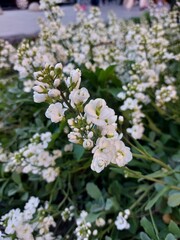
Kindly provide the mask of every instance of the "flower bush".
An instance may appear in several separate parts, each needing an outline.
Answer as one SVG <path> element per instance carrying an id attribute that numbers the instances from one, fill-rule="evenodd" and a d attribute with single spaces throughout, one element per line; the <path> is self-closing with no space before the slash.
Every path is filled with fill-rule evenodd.
<path id="1" fill-rule="evenodd" d="M 64 12 L 56 5 L 59 1 L 40 0 L 40 8 L 44 11 L 45 19 L 40 20 L 40 32 L 38 38 L 33 41 L 25 39 L 16 47 L 5 41 L 0 39 L 0 134 L 1 138 L 0 153 L 0 239 L 11 240 L 29 240 L 33 239 L 42 240 L 60 239 L 99 240 L 139 239 L 144 240 L 174 240 L 180 238 L 179 221 L 180 189 L 179 160 L 180 156 L 179 145 L 180 117 L 179 82 L 180 78 L 179 71 L 179 21 L 177 9 L 172 10 L 151 8 L 148 15 L 144 15 L 140 19 L 120 20 L 111 12 L 107 22 L 102 21 L 100 9 L 93 7 L 87 12 L 83 12 L 77 8 L 77 22 L 65 26 L 60 22 Z"/>

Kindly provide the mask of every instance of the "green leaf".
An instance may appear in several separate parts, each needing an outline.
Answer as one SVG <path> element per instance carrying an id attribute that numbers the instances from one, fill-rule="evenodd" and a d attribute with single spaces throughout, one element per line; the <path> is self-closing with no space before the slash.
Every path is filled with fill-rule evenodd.
<path id="1" fill-rule="evenodd" d="M 155 232 L 151 223 L 146 217 L 144 217 L 140 220 L 142 221 L 140 222 L 142 227 L 143 227 L 145 231 L 153 240 L 157 240 L 157 238 L 155 234 Z"/>
<path id="2" fill-rule="evenodd" d="M 113 207 L 113 203 L 112 199 L 108 198 L 110 199 L 107 199 L 105 207 L 105 211 L 106 209 L 107 211 L 111 209 Z"/>
<path id="3" fill-rule="evenodd" d="M 21 184 L 21 178 L 19 174 L 15 172 L 13 172 L 12 177 L 13 181 L 19 185 Z"/>
<path id="4" fill-rule="evenodd" d="M 151 209 L 161 196 L 163 196 L 169 189 L 169 187 L 164 187 L 154 198 L 149 201 L 145 208 L 145 210 L 147 210 Z"/>
<path id="5" fill-rule="evenodd" d="M 80 160 L 83 155 L 85 151 L 85 150 L 81 145 L 75 144 L 74 145 L 74 149 L 73 153 L 75 160 Z"/>
<path id="6" fill-rule="evenodd" d="M 180 192 L 176 192 L 174 193 L 173 193 L 169 196 L 168 201 L 168 205 L 171 207 L 175 207 L 180 205 Z"/>
<path id="7" fill-rule="evenodd" d="M 174 155 L 172 156 L 172 160 L 176 162 L 180 162 L 180 151 L 179 151 Z"/>
<path id="8" fill-rule="evenodd" d="M 170 233 L 166 236 L 165 240 L 177 240 L 174 236 L 174 235 Z"/>
<path id="9" fill-rule="evenodd" d="M 86 221 L 91 223 L 96 221 L 96 220 L 100 215 L 102 213 L 89 213 L 87 217 L 86 216 Z"/>
<path id="10" fill-rule="evenodd" d="M 169 231 L 175 235 L 180 238 L 180 229 L 177 224 L 173 221 L 171 220 L 169 225 L 168 226 Z"/>
<path id="11" fill-rule="evenodd" d="M 101 212 L 102 214 L 102 210 L 103 211 L 105 207 L 105 203 L 103 197 L 100 197 L 100 198 L 94 201 L 92 205 L 90 210 L 92 213 Z"/>
<path id="12" fill-rule="evenodd" d="M 16 188 L 13 188 L 7 191 L 9 192 L 7 194 L 9 197 L 14 195 L 19 191 L 18 187 L 14 187 Z"/>
<path id="13" fill-rule="evenodd" d="M 101 192 L 97 186 L 98 185 L 93 184 L 95 183 L 90 182 L 89 183 L 88 182 L 86 186 L 86 190 L 88 194 L 88 195 L 94 199 L 99 199 L 101 196 L 102 198 L 102 196 Z"/>
<path id="14" fill-rule="evenodd" d="M 108 91 L 110 93 L 114 96 L 113 97 L 118 99 L 118 97 L 117 96 L 120 91 L 122 91 L 122 89 L 120 88 L 109 88 Z"/>
<path id="15" fill-rule="evenodd" d="M 105 240 L 112 240 L 112 238 L 108 236 L 105 236 Z"/>
<path id="16" fill-rule="evenodd" d="M 143 240 L 151 240 L 146 233 L 142 232 L 140 234 L 140 239 Z"/>

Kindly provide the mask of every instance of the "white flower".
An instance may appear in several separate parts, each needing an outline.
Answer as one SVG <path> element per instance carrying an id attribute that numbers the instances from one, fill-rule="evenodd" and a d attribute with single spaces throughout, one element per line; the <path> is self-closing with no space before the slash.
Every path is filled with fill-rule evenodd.
<path id="1" fill-rule="evenodd" d="M 95 220 L 97 221 L 95 222 L 97 227 L 101 227 L 105 226 L 106 222 L 103 218 L 99 218 Z"/>
<path id="2" fill-rule="evenodd" d="M 51 132 L 45 132 L 47 133 L 42 133 L 40 136 L 40 138 L 43 144 L 43 147 L 46 148 L 48 147 L 48 144 L 51 140 L 52 135 Z"/>
<path id="3" fill-rule="evenodd" d="M 24 86 L 24 91 L 27 92 L 31 92 L 32 89 L 34 85 L 34 82 L 31 80 L 27 80 L 23 82 Z"/>
<path id="4" fill-rule="evenodd" d="M 43 170 L 42 173 L 42 177 L 48 182 L 53 182 L 55 180 L 59 173 L 59 169 L 57 167 L 56 169 L 51 167 L 48 168 Z"/>
<path id="5" fill-rule="evenodd" d="M 27 224 L 21 223 L 23 224 L 19 224 L 16 228 L 16 233 L 18 238 L 24 240 L 28 240 L 26 239 L 30 240 L 34 240 L 34 238 L 32 234 L 33 230 L 30 224 L 26 223 Z"/>
<path id="6" fill-rule="evenodd" d="M 110 164 L 111 161 L 114 161 L 115 156 L 116 152 L 115 146 L 113 146 L 113 143 L 111 139 L 108 139 L 104 137 L 98 139 L 95 147 L 93 148 L 92 153 L 94 153 L 93 158 L 91 165 L 91 168 L 92 170 L 97 172 L 98 173 L 102 171 L 106 166 Z"/>
<path id="7" fill-rule="evenodd" d="M 69 208 L 65 208 L 63 212 L 62 210 L 61 216 L 64 222 L 68 221 L 66 220 L 71 221 L 74 215 L 73 210 L 74 210 L 74 206 L 70 206 Z"/>
<path id="8" fill-rule="evenodd" d="M 83 143 L 83 147 L 86 149 L 90 150 L 93 146 L 94 144 L 92 140 L 90 139 L 84 139 Z"/>
<path id="9" fill-rule="evenodd" d="M 124 121 L 124 117 L 123 116 L 119 116 L 118 119 L 118 120 L 121 125 Z"/>
<path id="10" fill-rule="evenodd" d="M 144 129 L 143 124 L 141 123 L 139 124 L 133 125 L 132 128 L 127 128 L 127 132 L 130 133 L 133 138 L 137 139 L 141 139 L 143 135 Z"/>
<path id="11" fill-rule="evenodd" d="M 61 80 L 58 78 L 56 79 L 55 79 L 53 84 L 55 88 L 56 87 L 57 88 L 60 84 Z"/>
<path id="12" fill-rule="evenodd" d="M 124 102 L 124 104 L 119 108 L 123 111 L 124 111 L 128 109 L 132 110 L 137 108 L 137 99 L 127 98 Z"/>
<path id="13" fill-rule="evenodd" d="M 116 164 L 121 167 L 122 166 L 126 165 L 128 162 L 132 160 L 132 154 L 129 147 L 126 147 L 124 143 L 121 141 L 117 139 L 115 139 L 114 138 L 113 143 L 116 149 L 116 156 L 115 158 L 111 160 L 111 162 Z"/>
<path id="14" fill-rule="evenodd" d="M 129 229 L 130 227 L 130 225 L 125 218 L 124 218 L 122 213 L 120 212 L 116 219 L 115 224 L 118 230 Z"/>
<path id="15" fill-rule="evenodd" d="M 37 92 L 34 92 L 33 99 L 34 97 L 34 102 L 38 103 L 45 102 L 47 98 L 47 94 L 42 94 L 41 92 L 41 94 Z"/>
<path id="16" fill-rule="evenodd" d="M 82 138 L 81 134 L 78 132 L 71 132 L 68 134 L 68 138 L 70 142 L 74 143 L 79 144 Z"/>
<path id="17" fill-rule="evenodd" d="M 116 125 L 107 125 L 109 126 L 102 127 L 102 130 L 100 127 L 101 133 L 101 135 L 106 137 L 109 138 L 118 138 L 119 136 L 116 130 Z"/>
<path id="18" fill-rule="evenodd" d="M 81 104 L 86 102 L 90 95 L 89 94 L 88 90 L 86 88 L 82 88 L 80 89 L 75 89 L 70 93 L 69 98 L 71 101 L 72 108 L 73 107 L 75 107 L 75 105 Z"/>
<path id="19" fill-rule="evenodd" d="M 55 98 L 60 96 L 60 91 L 57 89 L 50 89 L 48 92 L 48 96 L 52 98 Z"/>
<path id="20" fill-rule="evenodd" d="M 73 144 L 69 143 L 71 144 L 66 144 L 64 147 L 64 151 L 67 152 L 72 152 L 73 150 Z"/>
<path id="21" fill-rule="evenodd" d="M 55 66 L 55 69 L 61 69 L 62 71 L 62 64 L 61 63 L 57 63 Z"/>
<path id="22" fill-rule="evenodd" d="M 93 123 L 98 126 L 103 126 L 110 125 L 116 122 L 117 118 L 113 109 L 109 108 L 106 104 L 105 100 L 100 98 L 96 98 L 98 99 L 92 100 L 85 106 L 84 111 L 86 113 L 87 119 L 88 121 Z"/>
<path id="23" fill-rule="evenodd" d="M 46 115 L 47 118 L 51 119 L 52 122 L 56 123 L 62 121 L 62 120 L 64 116 L 64 111 L 65 113 L 66 109 L 64 109 L 61 103 L 57 102 L 58 103 L 52 104 L 50 105 L 46 111 L 45 115 Z"/>
<path id="24" fill-rule="evenodd" d="M 44 91 L 43 85 L 41 84 L 42 85 L 37 85 L 33 87 L 33 90 L 38 93 L 43 93 Z"/>
<path id="25" fill-rule="evenodd" d="M 70 73 L 70 77 L 68 79 L 67 77 L 66 83 L 69 88 L 71 87 L 72 89 L 76 88 L 74 89 L 78 89 L 80 85 L 81 81 L 81 71 L 78 69 L 74 70 L 73 69 Z"/>
<path id="26" fill-rule="evenodd" d="M 117 97 L 123 100 L 124 100 L 126 96 L 125 92 L 121 92 L 119 93 L 118 93 Z"/>

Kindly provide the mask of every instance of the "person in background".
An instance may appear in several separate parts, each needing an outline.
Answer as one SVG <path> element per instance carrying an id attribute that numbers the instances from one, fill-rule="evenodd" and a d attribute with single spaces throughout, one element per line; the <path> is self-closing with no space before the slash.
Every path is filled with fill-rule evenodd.
<path id="1" fill-rule="evenodd" d="M 91 0 L 91 5 L 94 6 L 98 7 L 100 3 L 100 0 Z"/>
<path id="2" fill-rule="evenodd" d="M 128 9 L 130 9 L 135 5 L 135 1 L 133 0 L 124 0 L 123 3 L 124 7 Z M 144 10 L 145 9 L 148 7 L 148 0 L 139 0 L 139 6 L 140 10 Z"/>

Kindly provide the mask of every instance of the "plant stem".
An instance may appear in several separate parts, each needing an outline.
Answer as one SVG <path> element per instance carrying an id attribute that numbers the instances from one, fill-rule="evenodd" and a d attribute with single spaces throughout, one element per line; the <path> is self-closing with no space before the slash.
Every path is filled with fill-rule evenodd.
<path id="1" fill-rule="evenodd" d="M 66 97 L 65 97 L 63 92 L 61 90 L 60 92 L 61 96 L 64 101 L 72 112 L 75 113 L 75 111 L 68 101 L 67 101 Z"/>
<path id="2" fill-rule="evenodd" d="M 142 199 L 146 197 L 147 193 L 155 186 L 151 185 L 150 187 L 146 189 L 142 195 L 138 198 L 136 202 L 132 205 L 131 206 L 129 209 L 131 210 L 137 206 L 142 200 Z"/>
<path id="3" fill-rule="evenodd" d="M 170 167 L 162 161 L 153 157 L 150 157 L 146 155 L 137 154 L 133 153 L 133 155 L 134 157 L 143 159 L 147 160 L 152 161 L 158 164 L 164 168 L 168 170 L 172 171 L 171 167 Z"/>

